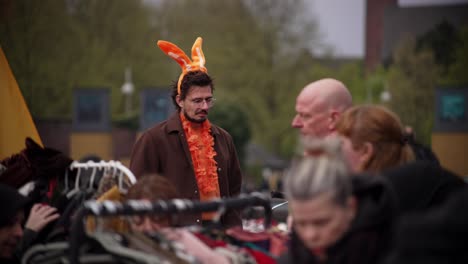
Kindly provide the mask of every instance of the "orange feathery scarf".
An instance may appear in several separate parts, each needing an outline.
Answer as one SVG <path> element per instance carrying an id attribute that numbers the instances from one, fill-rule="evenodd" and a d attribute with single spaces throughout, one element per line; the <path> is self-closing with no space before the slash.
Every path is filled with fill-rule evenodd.
<path id="1" fill-rule="evenodd" d="M 195 175 L 200 193 L 201 200 L 207 200 L 213 198 L 219 198 L 220 196 L 217 169 L 217 164 L 214 158 L 216 155 L 214 148 L 214 139 L 210 132 L 211 128 L 211 123 L 207 120 L 202 123 L 200 128 L 195 128 L 189 120 L 188 121 L 182 112 L 180 116 L 187 140 L 192 159 Z"/>

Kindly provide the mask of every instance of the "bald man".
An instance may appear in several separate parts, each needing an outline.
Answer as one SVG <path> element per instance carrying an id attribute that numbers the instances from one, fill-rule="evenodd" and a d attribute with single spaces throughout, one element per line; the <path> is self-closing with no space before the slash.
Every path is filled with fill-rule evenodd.
<path id="1" fill-rule="evenodd" d="M 312 136 L 320 138 L 325 138 L 336 133 L 336 123 L 342 112 L 352 106 L 352 97 L 345 85 L 341 82 L 337 80 L 329 78 L 325 78 L 311 83 L 304 87 L 296 99 L 296 104 L 295 106 L 296 114 L 292 122 L 292 127 L 297 128 L 303 136 Z"/>

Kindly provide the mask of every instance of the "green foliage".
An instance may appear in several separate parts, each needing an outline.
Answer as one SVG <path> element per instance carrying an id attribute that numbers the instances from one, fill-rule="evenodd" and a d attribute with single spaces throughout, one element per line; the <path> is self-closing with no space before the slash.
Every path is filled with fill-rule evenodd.
<path id="1" fill-rule="evenodd" d="M 248 181 L 250 181 L 252 185 L 256 188 L 261 185 L 263 181 L 262 172 L 262 166 L 258 164 L 255 164 L 248 166 L 245 171 L 245 175 L 247 176 Z"/>
<path id="2" fill-rule="evenodd" d="M 290 143 L 295 135 L 290 127 L 290 122 L 294 112 L 294 101 L 298 92 L 310 79 L 305 76 L 303 67 L 310 67 L 311 55 L 306 51 L 307 41 L 315 34 L 313 22 L 309 22 L 301 15 L 303 1 L 298 0 L 276 1 L 244 1 L 240 0 L 224 1 L 203 0 L 197 1 L 179 0 L 163 1 L 161 8 L 157 11 L 158 24 L 164 25 L 164 39 L 169 39 L 188 52 L 196 36 L 204 36 L 204 52 L 207 59 L 207 68 L 216 81 L 216 97 L 221 101 L 229 100 L 236 103 L 242 110 L 248 113 L 247 119 L 252 130 L 253 140 L 267 147 L 271 152 L 287 155 L 291 151 Z M 174 65 L 168 58 L 164 63 Z M 176 67 L 175 73 L 180 72 Z"/>
<path id="3" fill-rule="evenodd" d="M 355 62 L 351 62 L 343 64 L 333 76 L 336 76 L 337 79 L 341 81 L 346 85 L 353 97 L 353 103 L 358 104 L 364 102 L 366 93 L 366 80 L 364 76 L 363 66 L 361 61 L 357 61 Z M 372 90 L 374 95 L 376 94 L 380 94 L 380 90 L 373 88 Z M 380 77 L 378 72 L 373 76 Z"/>
<path id="4" fill-rule="evenodd" d="M 387 82 L 388 77 L 387 71 L 380 64 L 374 71 L 366 76 L 365 83 L 365 87 L 366 91 L 361 91 L 362 95 L 366 94 L 365 103 L 379 103 L 377 102 L 383 103 L 380 97 L 382 93 L 386 90 L 388 91 L 388 80 Z M 355 103 L 358 103 L 360 101 L 354 100 Z M 361 104 L 365 101 L 362 99 Z"/>
<path id="5" fill-rule="evenodd" d="M 369 102 L 373 102 L 372 98 L 379 94 L 386 89 L 390 92 L 392 97 L 389 105 L 400 117 L 405 125 L 413 127 L 418 140 L 426 144 L 430 144 L 434 114 L 434 90 L 437 85 L 456 87 L 468 84 L 468 78 L 465 71 L 468 66 L 468 27 L 462 28 L 458 31 L 447 22 L 442 22 L 427 33 L 417 39 L 410 36 L 404 37 L 394 51 L 393 64 L 386 70 L 380 67 L 366 77 L 366 86 L 371 93 Z"/>
<path id="6" fill-rule="evenodd" d="M 420 50 L 429 49 L 433 51 L 435 61 L 441 68 L 443 72 L 447 71 L 449 66 L 455 61 L 456 57 L 455 47 L 459 44 L 459 37 L 457 29 L 451 24 L 445 20 L 438 24 L 432 29 L 417 39 L 417 43 L 416 47 L 418 51 Z"/>
<path id="7" fill-rule="evenodd" d="M 464 86 L 468 85 L 468 74 L 466 73 L 468 68 L 468 26 L 464 26 L 466 27 L 461 28 L 459 34 L 459 40 L 458 44 L 455 48 L 454 52 L 455 56 L 453 63 L 449 65 L 447 73 L 442 77 L 441 84 L 443 85 L 455 87 L 460 86 Z"/>
<path id="8" fill-rule="evenodd" d="M 109 87 L 111 90 L 112 114 L 123 112 L 122 97 L 120 88 L 124 81 L 123 73 L 126 66 L 132 66 L 134 74 L 134 81 L 137 87 L 158 82 L 154 72 L 166 73 L 165 68 L 153 63 L 164 56 L 155 51 L 155 30 L 149 23 L 149 13 L 141 1 L 109 0 L 68 1 L 60 0 L 29 1 L 25 0 L 11 1 L 5 22 L 0 25 L 1 44 L 8 58 L 16 78 L 33 115 L 40 118 L 55 117 L 69 117 L 71 113 L 71 95 L 74 87 Z"/>
<path id="9" fill-rule="evenodd" d="M 247 115 L 238 105 L 234 103 L 227 102 L 222 104 L 217 104 L 210 112 L 210 119 L 212 123 L 217 125 L 228 131 L 232 137 L 237 150 L 239 159 L 243 166 L 245 159 L 245 150 L 248 143 L 251 137 L 251 132 L 248 121 Z"/>
<path id="10" fill-rule="evenodd" d="M 69 18 L 65 13 L 65 4 L 61 1 L 12 1 L 6 13 L 5 19 L 0 25 L 0 35 L 1 43 L 20 87 L 32 113 L 42 116 L 50 116 L 56 113 L 67 112 L 70 101 L 60 100 L 71 96 L 70 90 L 65 88 L 71 85 L 69 71 L 74 59 L 63 55 L 70 51 L 73 43 L 67 36 L 69 34 L 73 35 L 77 31 L 68 23 Z"/>
<path id="11" fill-rule="evenodd" d="M 412 37 L 408 36 L 400 42 L 393 55 L 394 64 L 390 67 L 388 75 L 388 88 L 392 95 L 392 99 L 390 103 L 391 108 L 399 115 L 405 125 L 411 126 L 414 130 L 418 140 L 423 143 L 430 145 L 433 120 L 434 98 L 434 89 L 438 79 L 439 71 L 431 51 L 427 50 L 416 51 L 416 40 Z"/>
<path id="12" fill-rule="evenodd" d="M 417 39 L 417 50 L 428 49 L 432 51 L 434 55 L 435 61 L 439 68 L 441 73 L 439 83 L 443 86 L 448 86 L 453 87 L 462 86 L 468 84 L 468 77 L 466 73 L 466 69 L 468 66 L 468 27 L 465 26 L 458 29 L 447 21 L 444 21 L 437 25 L 431 30 Z"/>
<path id="13" fill-rule="evenodd" d="M 323 77 L 335 77 L 347 84 L 357 102 L 365 101 L 365 82 L 360 62 L 345 63 L 336 69 L 319 64 L 312 56 L 309 47 L 320 44 L 316 22 L 305 13 L 304 0 L 234 0 L 224 1 L 202 0 L 162 0 L 151 6 L 140 0 L 46 0 L 42 1 L 12 0 L 4 23 L 0 24 L 0 40 L 31 111 L 36 118 L 60 118 L 71 116 L 72 91 L 76 87 L 108 87 L 111 91 L 111 112 L 116 125 L 134 128 L 137 117 L 124 115 L 124 99 L 120 90 L 124 80 L 124 69 L 131 66 L 136 93 L 133 99 L 136 104 L 139 89 L 149 86 L 167 86 L 180 75 L 179 66 L 157 48 L 156 41 L 160 39 L 168 40 L 175 43 L 188 53 L 196 37 L 202 36 L 204 40 L 203 48 L 207 61 L 206 66 L 216 82 L 215 95 L 220 102 L 229 102 L 225 110 L 221 103 L 214 108 L 222 112 L 235 111 L 219 121 L 239 122 L 239 116 L 246 128 L 240 133 L 230 124 L 220 124 L 232 134 L 241 134 L 236 143 L 243 144 L 251 133 L 252 140 L 281 157 L 289 157 L 295 149 L 296 132 L 289 126 L 294 114 L 295 98 L 301 89 L 310 82 Z"/>
<path id="14" fill-rule="evenodd" d="M 124 128 L 136 131 L 139 129 L 139 125 L 140 119 L 139 111 L 133 111 L 128 114 L 123 114 L 115 115 L 112 121 L 112 125 L 116 127 Z"/>

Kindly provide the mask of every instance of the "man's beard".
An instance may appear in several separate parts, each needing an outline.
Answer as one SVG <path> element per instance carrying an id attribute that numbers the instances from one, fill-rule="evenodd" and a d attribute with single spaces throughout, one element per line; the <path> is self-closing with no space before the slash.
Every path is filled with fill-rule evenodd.
<path id="1" fill-rule="evenodd" d="M 200 124 L 204 122 L 207 118 L 197 119 L 192 118 L 189 116 L 188 115 L 186 111 L 182 112 L 184 113 L 185 118 L 191 122 Z M 207 112 L 202 110 L 202 111 L 199 112 L 203 112 L 207 114 L 208 114 Z"/>

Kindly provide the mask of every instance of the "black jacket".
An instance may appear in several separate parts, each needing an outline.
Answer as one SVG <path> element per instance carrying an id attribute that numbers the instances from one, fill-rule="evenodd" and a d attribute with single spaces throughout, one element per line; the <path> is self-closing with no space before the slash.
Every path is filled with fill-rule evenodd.
<path id="1" fill-rule="evenodd" d="M 464 263 L 468 263 L 468 194 L 468 190 L 464 189 L 456 193 L 451 197 L 442 205 L 422 213 L 414 213 L 403 216 L 397 229 L 395 243 L 395 247 L 386 263 L 387 264 L 443 264 L 448 263 L 453 264 Z"/>
<path id="2" fill-rule="evenodd" d="M 414 136 L 410 136 L 406 139 L 408 139 L 408 143 L 412 150 L 415 156 L 416 160 L 425 161 L 431 162 L 432 163 L 436 165 L 440 165 L 439 159 L 438 158 L 432 150 L 432 149 L 420 143 L 415 140 Z"/>
<path id="3" fill-rule="evenodd" d="M 383 177 L 390 183 L 396 195 L 398 208 L 401 214 L 422 211 L 438 206 L 448 199 L 451 195 L 457 191 L 466 187 L 466 183 L 460 177 L 438 165 L 432 162 L 424 161 L 418 161 L 407 164 L 382 172 Z"/>
<path id="4" fill-rule="evenodd" d="M 336 244 L 327 249 L 327 259 L 326 263 L 366 263 L 373 264 L 377 263 L 386 256 L 389 246 L 392 241 L 393 221 L 395 214 L 395 210 L 394 195 L 384 179 L 367 175 L 353 177 L 353 192 L 358 202 L 357 214 L 348 231 Z M 320 263 L 305 246 L 293 231 L 290 243 L 290 248 L 287 254 L 281 257 L 277 263 Z"/>

